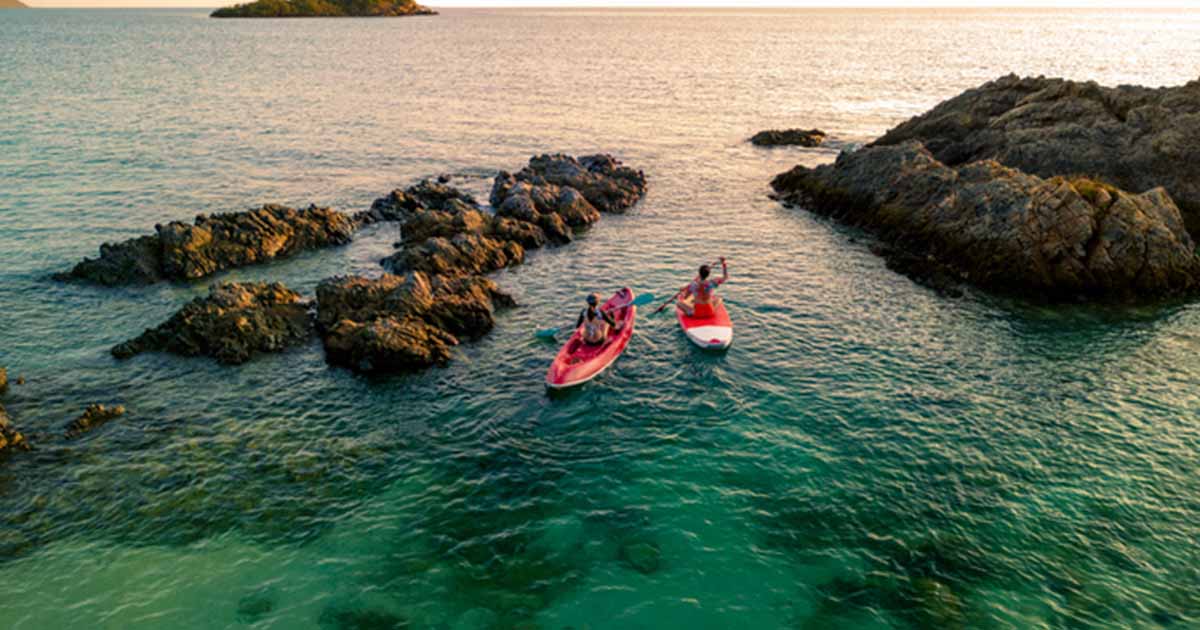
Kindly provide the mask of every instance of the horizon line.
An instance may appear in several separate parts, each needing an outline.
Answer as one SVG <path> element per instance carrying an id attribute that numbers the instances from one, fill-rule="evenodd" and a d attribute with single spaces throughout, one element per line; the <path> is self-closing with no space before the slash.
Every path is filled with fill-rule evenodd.
<path id="1" fill-rule="evenodd" d="M 429 7 L 435 9 L 570 9 L 574 10 L 643 9 L 785 9 L 853 10 L 872 9 L 894 10 L 951 9 L 967 10 L 976 9 L 1094 9 L 1117 10 L 1200 10 L 1200 2 L 1189 1 L 1185 2 L 1147 5 L 1131 4 L 1127 1 L 1114 3 L 1080 0 L 1060 2 L 1015 2 L 977 3 L 953 1 L 949 2 L 928 2 L 900 3 L 883 1 L 852 3 L 798 2 L 790 4 L 744 2 L 736 3 L 690 3 L 634 2 L 626 4 L 505 3 L 487 3 L 454 4 L 428 3 Z M 123 4 L 116 3 L 90 4 L 69 1 L 50 5 L 23 0 L 28 9 L 214 9 L 250 1 L 246 0 L 234 0 L 224 3 L 212 3 L 208 0 L 202 3 L 179 5 L 151 3 Z"/>

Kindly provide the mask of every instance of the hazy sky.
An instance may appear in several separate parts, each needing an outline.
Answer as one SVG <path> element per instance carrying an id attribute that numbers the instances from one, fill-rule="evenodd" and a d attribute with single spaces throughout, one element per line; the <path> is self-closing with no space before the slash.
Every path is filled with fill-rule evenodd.
<path id="1" fill-rule="evenodd" d="M 1144 8 L 1143 3 L 1132 0 L 991 0 L 984 2 L 971 2 L 967 0 L 855 0 L 851 2 L 838 2 L 831 0 L 555 0 L 422 0 L 423 4 L 435 7 L 530 6 L 658 6 L 681 7 L 719 6 L 734 7 L 865 7 L 992 6 L 1109 7 L 1132 6 Z M 52 7 L 150 6 L 157 7 L 214 7 L 246 0 L 231 0 L 227 2 L 220 0 L 23 0 L 31 6 Z M 1150 6 L 1200 8 L 1200 0 L 1159 0 L 1145 4 Z"/>

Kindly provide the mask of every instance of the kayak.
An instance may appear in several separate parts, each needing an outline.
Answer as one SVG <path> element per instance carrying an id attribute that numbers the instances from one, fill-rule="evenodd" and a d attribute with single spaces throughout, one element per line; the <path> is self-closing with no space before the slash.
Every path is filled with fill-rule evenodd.
<path id="1" fill-rule="evenodd" d="M 676 310 L 680 326 L 689 340 L 701 348 L 717 350 L 728 348 L 733 341 L 733 328 L 723 300 L 719 300 L 713 307 L 713 316 L 700 318 L 687 315 L 683 309 L 677 306 Z"/>
<path id="2" fill-rule="evenodd" d="M 630 304 L 635 297 L 631 288 L 622 288 L 600 307 L 610 312 L 616 322 L 623 325 L 619 331 L 611 330 L 604 344 L 590 345 L 583 342 L 581 329 L 577 329 L 559 352 L 550 366 L 546 376 L 546 386 L 552 389 L 564 389 L 588 382 L 606 370 L 623 352 L 633 334 L 637 307 Z"/>

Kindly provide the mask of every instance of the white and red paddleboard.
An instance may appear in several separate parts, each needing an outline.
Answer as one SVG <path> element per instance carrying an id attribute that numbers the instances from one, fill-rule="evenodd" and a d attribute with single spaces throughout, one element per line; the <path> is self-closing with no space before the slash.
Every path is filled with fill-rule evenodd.
<path id="1" fill-rule="evenodd" d="M 726 349 L 731 345 L 733 338 L 733 330 L 732 323 L 724 305 L 724 300 L 719 300 L 713 307 L 713 316 L 700 318 L 687 315 L 683 309 L 677 306 L 676 310 L 680 326 L 690 341 L 702 348 L 716 350 Z"/>
<path id="2" fill-rule="evenodd" d="M 600 307 L 608 311 L 616 322 L 623 325 L 619 331 L 610 330 L 607 341 L 599 345 L 590 345 L 583 342 L 581 329 L 576 329 L 550 366 L 546 376 L 546 386 L 552 389 L 564 389 L 588 382 L 603 372 L 621 355 L 633 334 L 637 307 L 631 304 L 635 293 L 629 288 L 622 288 Z"/>

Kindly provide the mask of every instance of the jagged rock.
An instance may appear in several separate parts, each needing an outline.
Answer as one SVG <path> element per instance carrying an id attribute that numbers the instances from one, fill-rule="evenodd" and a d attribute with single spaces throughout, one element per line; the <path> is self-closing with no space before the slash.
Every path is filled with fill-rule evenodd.
<path id="1" fill-rule="evenodd" d="M 62 281 L 75 279 L 108 286 L 141 285 L 155 283 L 166 279 L 162 268 L 162 249 L 158 236 L 143 236 L 117 243 L 105 243 L 100 246 L 100 256 L 95 259 L 85 259 L 74 267 L 70 272 L 55 274 L 54 279 Z"/>
<path id="2" fill-rule="evenodd" d="M 261 208 L 245 212 L 198 216 L 193 224 L 177 222 L 156 226 L 156 235 L 139 237 L 118 243 L 102 245 L 98 259 L 85 259 L 69 272 L 54 275 L 57 280 L 80 280 L 108 286 L 147 284 L 165 280 L 195 280 L 226 269 L 256 264 L 287 257 L 306 250 L 344 244 L 350 241 L 357 226 L 355 219 L 339 212 L 314 206 L 301 210 L 275 205 L 266 205 Z"/>
<path id="3" fill-rule="evenodd" d="M 524 259 L 524 248 L 514 241 L 501 241 L 475 233 L 459 233 L 451 238 L 433 237 L 418 245 L 406 245 L 399 252 L 383 260 L 384 267 L 392 272 L 421 271 L 433 274 L 484 274 L 521 263 Z"/>
<path id="4" fill-rule="evenodd" d="M 476 339 L 494 328 L 494 308 L 513 305 L 513 300 L 482 275 L 523 262 L 527 248 L 538 248 L 549 242 L 566 243 L 572 239 L 572 229 L 598 221 L 601 211 L 623 211 L 638 201 L 645 192 L 645 177 L 604 154 L 581 159 L 549 154 L 531 159 L 529 166 L 516 174 L 500 173 L 494 180 L 490 198 L 494 214 L 481 207 L 472 196 L 448 184 L 449 178 L 424 181 L 376 200 L 370 210 L 354 217 L 357 224 L 388 220 L 401 222 L 402 237 L 396 253 L 380 261 L 385 269 L 403 276 L 388 274 L 377 280 L 358 278 L 330 278 L 317 287 L 317 324 L 324 339 L 328 361 L 362 371 L 413 370 L 447 362 L 460 338 Z"/>
<path id="5" fill-rule="evenodd" d="M 514 242 L 520 245 L 525 249 L 536 249 L 545 245 L 547 241 L 547 234 L 542 228 L 535 224 L 504 217 L 494 217 L 487 234 L 497 240 Z"/>
<path id="6" fill-rule="evenodd" d="M 301 300 L 301 296 L 280 283 L 222 283 L 211 286 L 208 297 L 194 299 L 163 324 L 113 348 L 111 353 L 118 358 L 128 358 L 145 351 L 164 351 L 187 356 L 210 356 L 222 363 L 240 365 L 259 353 L 278 352 L 305 341 L 311 334 L 312 326 L 307 304 Z"/>
<path id="7" fill-rule="evenodd" d="M 0 367 L 0 395 L 4 395 L 7 391 L 8 387 L 8 382 L 7 371 L 5 367 Z"/>
<path id="8" fill-rule="evenodd" d="M 117 405 L 113 407 L 107 407 L 102 404 L 93 404 L 88 406 L 84 412 L 67 426 L 65 432 L 66 438 L 74 438 L 124 414 L 126 410 L 123 405 Z"/>
<path id="9" fill-rule="evenodd" d="M 535 187 L 547 184 L 572 188 L 580 193 L 595 208 L 603 212 L 623 212 L 637 203 L 646 192 L 646 181 L 643 173 L 624 166 L 610 155 L 602 154 L 582 157 L 578 159 L 562 154 L 547 155 L 532 157 L 527 167 L 512 175 L 502 172 L 496 178 L 491 197 L 492 205 L 499 208 L 515 182 L 525 182 Z"/>
<path id="10" fill-rule="evenodd" d="M 447 184 L 440 177 L 438 181 L 424 180 L 404 190 L 398 189 L 386 196 L 374 200 L 370 211 L 356 215 L 359 221 L 369 223 L 380 221 L 405 221 L 415 212 L 422 210 L 434 210 L 448 212 L 454 212 L 466 209 L 478 209 L 479 205 L 470 194 Z"/>
<path id="11" fill-rule="evenodd" d="M 827 137 L 825 132 L 815 128 L 808 130 L 798 129 L 776 130 L 767 130 L 759 132 L 750 138 L 751 143 L 757 146 L 778 146 L 793 145 L 807 147 L 816 147 L 821 145 Z"/>
<path id="12" fill-rule="evenodd" d="M 423 272 L 411 272 L 401 276 L 387 274 L 375 280 L 354 276 L 328 279 L 319 285 L 317 322 L 323 336 L 328 362 L 361 371 L 410 371 L 445 364 L 460 337 L 476 339 L 494 328 L 494 308 L 501 306 L 512 306 L 515 302 L 489 279 L 479 276 L 430 277 Z"/>
<path id="13" fill-rule="evenodd" d="M 1161 188 L 1135 195 L 1086 178 L 1039 178 L 988 160 L 950 167 L 938 161 L 916 141 L 895 145 L 881 145 L 841 154 L 835 163 L 811 169 L 800 166 L 775 178 L 772 184 L 780 198 L 874 231 L 886 241 L 917 256 L 927 256 L 958 271 L 962 279 L 984 287 L 1050 300 L 1063 300 L 1086 297 L 1114 300 L 1163 297 L 1195 289 L 1200 281 L 1200 259 L 1170 196 Z"/>
<path id="14" fill-rule="evenodd" d="M 347 276 L 330 278 L 323 281 L 317 286 L 317 325 L 323 331 L 329 330 L 341 320 L 364 322 L 379 318 L 393 316 L 399 317 L 414 316 L 419 317 L 433 308 L 433 287 L 426 273 L 413 272 L 402 275 L 385 274 L 376 280 L 357 276 Z"/>
<path id="15" fill-rule="evenodd" d="M 29 450 L 29 445 L 24 437 L 13 425 L 3 405 L 0 405 L 0 454 L 17 450 Z"/>
<path id="16" fill-rule="evenodd" d="M 345 366 L 361 372 L 392 371 L 413 371 L 447 363 L 451 357 L 451 348 L 459 342 L 452 334 L 430 325 L 419 319 L 385 317 L 365 323 L 344 320 L 334 325 L 323 337 L 327 361 L 332 364 Z"/>
<path id="17" fill-rule="evenodd" d="M 1103 87 L 1094 82 L 1079 82 L 1041 77 L 1025 78 L 1009 75 L 967 91 L 896 127 L 875 142 L 879 145 L 894 145 L 912 140 L 921 140 L 938 160 L 952 167 L 987 159 L 1042 177 L 1084 175 L 1105 180 L 1122 189 L 1137 192 L 1163 186 L 1178 205 L 1193 240 L 1200 235 L 1200 141 L 1200 80 L 1180 86 L 1159 88 L 1135 86 Z"/>

